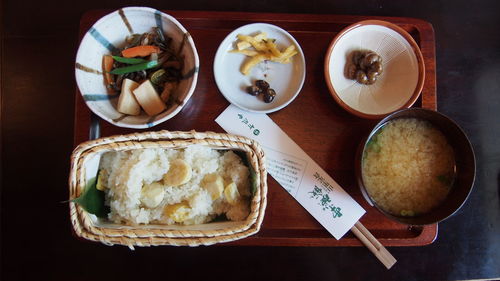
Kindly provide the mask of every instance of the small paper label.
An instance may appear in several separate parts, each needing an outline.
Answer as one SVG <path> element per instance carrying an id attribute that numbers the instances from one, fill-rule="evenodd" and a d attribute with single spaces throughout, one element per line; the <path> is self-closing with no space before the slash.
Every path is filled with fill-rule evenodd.
<path id="1" fill-rule="evenodd" d="M 348 232 L 366 211 L 349 195 L 312 159 L 275 123 L 265 114 L 250 113 L 231 105 L 215 120 L 228 133 L 244 136 L 258 141 L 263 148 L 266 156 L 267 168 L 268 173 L 304 207 L 319 222 L 338 240 Z"/>

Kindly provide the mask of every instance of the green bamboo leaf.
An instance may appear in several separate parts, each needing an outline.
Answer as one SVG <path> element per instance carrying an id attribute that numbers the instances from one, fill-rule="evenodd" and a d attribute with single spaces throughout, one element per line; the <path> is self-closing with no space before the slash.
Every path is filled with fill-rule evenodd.
<path id="1" fill-rule="evenodd" d="M 105 199 L 104 192 L 97 189 L 96 187 L 97 181 L 97 177 L 94 177 L 87 182 L 85 189 L 79 197 L 72 200 L 71 201 L 80 205 L 84 210 L 101 218 L 106 218 L 110 210 L 109 206 L 105 206 Z"/>

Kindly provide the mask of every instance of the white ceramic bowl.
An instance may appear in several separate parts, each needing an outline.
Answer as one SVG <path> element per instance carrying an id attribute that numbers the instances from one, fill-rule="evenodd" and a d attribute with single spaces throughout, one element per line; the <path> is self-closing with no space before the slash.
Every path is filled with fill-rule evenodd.
<path id="1" fill-rule="evenodd" d="M 173 17 L 154 9 L 145 7 L 128 7 L 116 11 L 101 18 L 92 26 L 82 39 L 77 53 L 75 74 L 78 87 L 86 103 L 93 112 L 103 119 L 116 126 L 132 128 L 146 128 L 154 126 L 175 116 L 184 106 L 192 95 L 196 86 L 199 68 L 199 60 L 196 48 L 192 38 L 183 26 Z M 155 116 L 149 116 L 143 112 L 137 116 L 126 115 L 117 111 L 118 95 L 109 93 L 106 89 L 102 72 L 102 59 L 103 55 L 111 54 L 115 49 L 124 46 L 126 36 L 135 33 L 151 32 L 153 27 L 161 27 L 164 33 L 173 39 L 174 48 L 178 49 L 181 45 L 182 41 L 187 38 L 180 54 L 184 57 L 184 66 L 182 73 L 184 77 L 177 87 L 178 103 Z"/>
<path id="2" fill-rule="evenodd" d="M 369 20 L 353 24 L 341 31 L 334 39 L 330 45 L 325 60 L 325 76 L 329 90 L 336 101 L 348 111 L 363 118 L 378 119 L 400 109 L 411 107 L 418 97 L 423 87 L 425 75 L 423 57 L 418 46 L 411 36 L 403 29 L 389 22 L 374 20 Z M 383 66 L 383 72 L 375 83 L 371 85 L 363 85 L 346 77 L 346 66 L 350 53 L 355 50 L 371 50 L 382 56 Z"/>
<path id="3" fill-rule="evenodd" d="M 240 108 L 251 112 L 262 113 L 270 113 L 282 109 L 295 99 L 303 86 L 306 71 L 304 55 L 300 46 L 296 40 L 286 31 L 281 28 L 274 25 L 263 23 L 253 23 L 238 28 L 229 34 L 221 43 L 216 53 L 214 61 L 214 74 L 216 83 L 220 91 L 229 102 Z M 275 39 L 278 48 L 283 49 L 293 44 L 296 48 L 298 52 L 292 59 L 292 63 L 284 64 L 265 61 L 253 67 L 251 73 L 245 77 L 240 71 L 241 65 L 249 58 L 242 54 L 228 52 L 234 49 L 238 34 L 251 35 L 255 35 L 260 32 L 266 32 L 268 37 Z M 277 94 L 274 100 L 270 103 L 265 103 L 261 99 L 246 93 L 246 88 L 254 83 L 254 81 L 259 79 L 267 81 Z"/>

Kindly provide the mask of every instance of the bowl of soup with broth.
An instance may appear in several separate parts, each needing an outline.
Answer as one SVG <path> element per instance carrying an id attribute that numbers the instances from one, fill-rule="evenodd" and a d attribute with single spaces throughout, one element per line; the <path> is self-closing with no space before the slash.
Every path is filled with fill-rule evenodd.
<path id="1" fill-rule="evenodd" d="M 378 123 L 369 135 L 361 144 L 357 154 L 356 168 L 357 180 L 362 192 L 366 199 L 380 211 L 388 217 L 399 222 L 412 225 L 423 225 L 435 223 L 444 220 L 456 212 L 466 200 L 472 188 L 475 176 L 475 157 L 469 141 L 462 129 L 451 119 L 435 111 L 417 108 L 410 108 L 393 113 Z"/>

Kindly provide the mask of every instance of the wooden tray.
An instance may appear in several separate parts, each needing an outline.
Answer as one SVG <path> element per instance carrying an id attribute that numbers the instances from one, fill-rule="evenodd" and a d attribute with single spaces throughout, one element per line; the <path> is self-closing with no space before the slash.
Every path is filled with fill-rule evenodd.
<path id="1" fill-rule="evenodd" d="M 281 27 L 291 33 L 301 45 L 306 58 L 307 72 L 304 87 L 296 99 L 285 108 L 269 116 L 305 151 L 351 195 L 368 211 L 360 220 L 384 246 L 419 246 L 432 243 L 437 238 L 437 224 L 421 227 L 410 227 L 390 221 L 366 203 L 355 182 L 354 169 L 354 158 L 357 147 L 363 137 L 369 133 L 376 122 L 361 119 L 350 114 L 337 105 L 329 93 L 324 79 L 323 66 L 326 50 L 333 37 L 342 29 L 355 22 L 368 19 L 386 20 L 396 24 L 408 31 L 420 46 L 425 61 L 426 77 L 421 97 L 414 106 L 436 110 L 435 50 L 434 31 L 430 24 L 422 20 L 406 18 L 323 15 L 219 12 L 165 11 L 178 19 L 187 29 L 193 37 L 200 57 L 200 70 L 198 83 L 194 94 L 183 110 L 175 117 L 151 129 L 186 130 L 224 132 L 213 120 L 229 105 L 216 86 L 213 74 L 213 61 L 217 48 L 228 33 L 240 26 L 255 22 L 267 22 Z M 271 177 L 269 177 L 268 205 L 262 229 L 257 235 L 228 244 L 235 245 L 314 246 L 362 246 L 361 242 L 349 231 L 342 239 L 336 240 Z M 92 122 L 91 113 L 77 89 L 75 103 L 74 145 L 78 144 L 89 139 L 89 131 L 96 129 L 97 122 Z M 80 40 L 95 21 L 111 11 L 100 10 L 89 12 L 83 15 L 80 25 Z M 141 130 L 118 128 L 102 120 L 98 121 L 101 136 L 128 133 Z"/>

